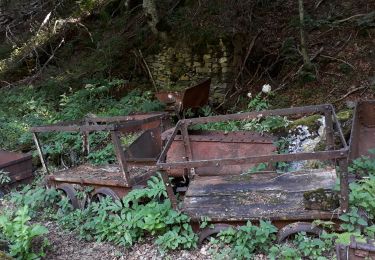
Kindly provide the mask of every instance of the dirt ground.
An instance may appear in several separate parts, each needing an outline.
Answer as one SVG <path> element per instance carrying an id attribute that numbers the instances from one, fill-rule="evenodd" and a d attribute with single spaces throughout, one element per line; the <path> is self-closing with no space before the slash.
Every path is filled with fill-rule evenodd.
<path id="1" fill-rule="evenodd" d="M 54 222 L 43 222 L 45 223 L 40 223 L 49 229 L 48 239 L 51 244 L 44 259 L 52 260 L 86 260 L 101 259 L 132 260 L 144 259 L 147 260 L 166 259 L 181 260 L 195 260 L 212 259 L 208 251 L 208 243 L 194 250 L 179 250 L 163 255 L 159 252 L 157 247 L 153 242 L 151 238 L 147 238 L 128 249 L 123 247 L 115 246 L 109 243 L 90 242 L 79 240 L 73 232 L 63 230 Z"/>

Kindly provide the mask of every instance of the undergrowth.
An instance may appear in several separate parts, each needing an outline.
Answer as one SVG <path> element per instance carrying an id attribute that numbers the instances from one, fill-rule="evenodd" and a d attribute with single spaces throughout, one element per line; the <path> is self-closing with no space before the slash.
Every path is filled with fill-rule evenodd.
<path id="1" fill-rule="evenodd" d="M 5 209 L 0 221 L 0 239 L 6 239 L 9 244 L 9 253 L 19 259 L 32 259 L 43 256 L 46 247 L 49 243 L 42 239 L 47 230 L 38 224 L 30 225 L 29 220 L 51 219 L 55 220 L 64 228 L 76 232 L 80 239 L 92 241 L 104 241 L 128 247 L 148 236 L 154 237 L 154 241 L 162 252 L 178 249 L 191 249 L 197 246 L 197 236 L 193 231 L 188 216 L 173 209 L 167 196 L 164 184 L 160 177 L 153 176 L 148 182 L 148 186 L 143 189 L 135 189 L 122 199 L 118 201 L 113 201 L 109 198 L 104 198 L 96 202 L 92 201 L 84 209 L 73 209 L 68 199 L 55 190 L 28 185 L 18 192 L 12 192 L 8 197 L 16 209 L 9 210 Z M 243 226 L 230 228 L 219 233 L 216 238 L 212 238 L 209 252 L 214 259 L 251 259 L 260 254 L 267 255 L 269 259 L 331 259 L 334 255 L 333 247 L 335 243 L 349 244 L 351 236 L 357 237 L 357 241 L 365 241 L 365 237 L 375 238 L 374 214 L 375 174 L 372 169 L 364 167 L 368 175 L 363 176 L 361 180 L 350 184 L 350 211 L 340 217 L 342 224 L 338 233 L 333 231 L 334 222 L 317 220 L 313 224 L 323 227 L 326 231 L 317 237 L 311 237 L 303 233 L 298 234 L 283 244 L 276 244 L 276 236 L 277 228 L 268 221 L 261 220 L 258 226 L 250 222 Z M 374 159 L 367 157 L 363 157 L 356 160 L 352 165 L 370 165 Z M 203 218 L 201 227 L 211 227 L 209 219 Z M 40 245 L 36 252 L 34 246 L 36 239 Z M 26 230 L 21 234 L 16 230 Z M 93 189 L 86 189 L 90 193 Z"/>
<path id="2" fill-rule="evenodd" d="M 148 91 L 143 91 L 136 89 L 129 92 L 123 97 L 117 97 L 114 93 L 124 86 L 124 80 L 115 79 L 110 81 L 106 80 L 88 82 L 82 89 L 76 90 L 70 89 L 63 91 L 58 86 L 52 85 L 41 88 L 30 86 L 13 89 L 0 90 L 0 148 L 11 150 L 24 150 L 29 151 L 34 148 L 29 127 L 57 122 L 81 119 L 86 116 L 107 116 L 128 115 L 133 112 L 148 112 L 161 110 L 163 106 L 160 102 L 153 100 L 152 93 Z M 77 133 L 56 133 L 40 135 L 46 157 L 55 164 L 65 163 L 67 166 L 79 163 L 82 157 L 82 137 Z M 99 164 L 113 162 L 115 158 L 109 139 L 108 133 L 92 133 L 89 140 L 92 153 L 86 159 L 95 164 Z"/>

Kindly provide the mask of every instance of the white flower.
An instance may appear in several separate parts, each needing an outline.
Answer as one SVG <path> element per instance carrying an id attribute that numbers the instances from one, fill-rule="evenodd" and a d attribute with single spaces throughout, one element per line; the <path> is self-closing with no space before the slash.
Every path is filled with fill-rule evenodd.
<path id="1" fill-rule="evenodd" d="M 247 95 L 247 97 L 251 99 L 252 97 L 252 96 L 251 92 L 248 92 Z"/>
<path id="2" fill-rule="evenodd" d="M 262 86 L 262 91 L 263 93 L 267 93 L 271 92 L 271 88 L 272 89 L 270 85 L 268 84 L 266 84 Z"/>
<path id="3" fill-rule="evenodd" d="M 168 96 L 169 99 L 172 99 L 173 97 L 173 95 L 169 93 Z"/>

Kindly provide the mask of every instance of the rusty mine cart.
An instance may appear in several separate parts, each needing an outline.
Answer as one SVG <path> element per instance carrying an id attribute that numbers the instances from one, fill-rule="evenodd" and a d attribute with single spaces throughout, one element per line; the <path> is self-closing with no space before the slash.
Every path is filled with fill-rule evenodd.
<path id="1" fill-rule="evenodd" d="M 323 230 L 311 224 L 314 219 L 327 220 L 337 220 L 340 214 L 348 210 L 348 158 L 354 159 L 366 152 L 360 148 L 363 142 L 367 144 L 366 149 L 374 146 L 375 120 L 375 102 L 363 102 L 356 107 L 349 149 L 333 107 L 329 104 L 233 114 L 179 120 L 175 127 L 164 132 L 164 126 L 168 116 L 164 113 L 110 118 L 90 118 L 80 122 L 31 128 L 43 164 L 47 169 L 37 134 L 42 132 L 61 131 L 71 131 L 82 132 L 85 141 L 90 131 L 110 131 L 119 165 L 102 167 L 84 166 L 61 171 L 47 177 L 49 184 L 65 192 L 75 207 L 83 207 L 84 203 L 77 198 L 76 193 L 77 187 L 88 186 L 93 187 L 92 197 L 109 196 L 117 200 L 133 189 L 144 187 L 149 177 L 159 171 L 166 186 L 168 195 L 174 208 L 182 211 L 191 217 L 195 230 L 199 232 L 201 242 L 207 237 L 231 226 L 242 224 L 249 220 L 256 222 L 262 219 L 269 219 L 280 229 L 277 240 L 281 241 L 290 235 L 301 231 L 318 234 Z M 222 131 L 194 130 L 193 126 L 205 125 L 219 122 L 260 120 L 272 116 L 284 116 L 293 119 L 312 114 L 318 114 L 323 117 L 326 129 L 324 151 L 277 154 L 274 136 L 250 131 L 238 131 L 228 132 Z M 333 164 L 331 168 L 279 173 L 271 166 L 268 171 L 249 173 L 249 169 L 260 163 L 292 162 L 314 160 L 329 162 Z M 324 196 L 336 198 L 336 193 L 332 191 L 338 178 L 340 182 L 339 204 L 322 207 L 307 200 L 311 191 L 321 191 Z M 123 133 L 143 130 L 143 134 L 124 151 L 119 136 Z M 203 218 L 207 216 L 215 227 L 199 230 L 197 223 Z M 177 192 L 181 197 L 181 201 L 177 202 Z M 365 141 L 362 132 L 367 132 Z M 340 171 L 335 170 L 337 164 Z"/>
<path id="2" fill-rule="evenodd" d="M 180 120 L 174 129 L 168 133 L 169 137 L 157 163 L 158 170 L 162 172 L 163 179 L 166 183 L 168 195 L 174 208 L 179 209 L 191 217 L 193 222 L 198 223 L 202 217 L 208 217 L 214 224 L 214 228 L 206 228 L 200 232 L 200 243 L 207 237 L 233 225 L 242 224 L 249 220 L 257 222 L 261 219 L 270 219 L 280 230 L 278 236 L 279 242 L 294 233 L 303 231 L 313 233 L 320 233 L 320 229 L 310 224 L 314 219 L 327 220 L 336 220 L 340 213 L 348 211 L 348 184 L 347 161 L 349 149 L 332 105 L 317 105 L 313 106 L 300 107 L 206 117 Z M 295 153 L 291 154 L 275 154 L 271 137 L 253 133 L 239 131 L 235 132 L 217 132 L 205 133 L 207 143 L 199 145 L 200 141 L 189 128 L 198 125 L 232 121 L 255 120 L 272 116 L 300 116 L 320 113 L 324 118 L 326 129 L 326 145 L 324 151 Z M 300 161 L 304 160 L 319 160 L 335 162 L 341 168 L 337 174 L 335 169 L 305 170 L 280 174 L 273 171 L 247 174 L 246 172 L 253 164 Z M 332 190 L 338 177 L 340 181 L 340 208 L 320 208 L 306 202 L 306 197 L 311 191 L 321 190 L 328 196 L 334 196 Z M 168 177 L 187 174 L 190 181 L 181 203 L 178 203 Z M 225 139 L 235 145 L 231 146 L 225 143 Z"/>
<path id="3" fill-rule="evenodd" d="M 85 202 L 77 198 L 77 190 L 86 187 L 93 187 L 94 189 L 91 194 L 91 199 L 98 199 L 103 196 L 110 196 L 115 200 L 121 198 L 134 188 L 141 188 L 145 186 L 149 177 L 155 174 L 155 164 L 161 149 L 161 136 L 167 117 L 167 113 L 152 113 L 150 114 L 141 114 L 129 116 L 123 116 L 104 118 L 86 118 L 81 121 L 58 123 L 53 125 L 33 127 L 31 129 L 38 152 L 43 166 L 49 175 L 49 170 L 40 143 L 38 134 L 42 133 L 55 132 L 78 132 L 82 134 L 84 148 L 87 154 L 89 150 L 88 138 L 91 132 L 104 131 L 110 132 L 118 164 L 114 165 L 100 166 L 92 166 L 86 164 L 64 170 L 58 171 L 46 177 L 48 185 L 64 192 L 75 208 L 80 208 L 84 206 Z M 141 132 L 140 136 L 125 150 L 121 142 L 121 136 L 132 132 Z"/>

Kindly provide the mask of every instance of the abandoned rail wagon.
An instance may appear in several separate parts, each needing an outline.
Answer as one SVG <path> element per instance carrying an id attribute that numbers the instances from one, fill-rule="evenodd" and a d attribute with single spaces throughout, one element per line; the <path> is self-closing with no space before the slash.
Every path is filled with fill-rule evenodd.
<path id="1" fill-rule="evenodd" d="M 58 123 L 53 125 L 33 127 L 31 129 L 43 166 L 49 175 L 46 178 L 49 185 L 63 191 L 69 198 L 76 209 L 84 206 L 85 202 L 80 200 L 77 196 L 77 190 L 86 187 L 93 187 L 94 189 L 91 194 L 94 199 L 103 196 L 109 196 L 115 199 L 119 199 L 135 188 L 143 188 L 150 176 L 155 175 L 155 164 L 161 150 L 161 133 L 169 119 L 166 113 L 152 113 L 150 114 L 142 114 L 104 118 L 98 117 L 92 117 L 79 121 Z M 103 166 L 94 166 L 86 164 L 49 174 L 49 170 L 38 135 L 41 133 L 56 132 L 77 132 L 82 134 L 84 150 L 88 154 L 90 149 L 88 139 L 91 132 L 106 131 L 111 133 L 111 138 L 114 148 L 118 164 Z M 140 132 L 139 137 L 125 150 L 121 142 L 121 136 L 133 132 Z"/>
<path id="2" fill-rule="evenodd" d="M 86 119 L 80 122 L 32 128 L 43 165 L 47 168 L 39 142 L 37 134 L 41 132 L 62 131 L 74 131 L 81 132 L 85 141 L 90 131 L 110 131 L 119 165 L 99 167 L 85 165 L 61 171 L 47 177 L 50 185 L 62 190 L 67 194 L 75 207 L 83 207 L 83 202 L 76 197 L 76 187 L 88 186 L 95 187 L 92 196 L 109 196 L 116 200 L 127 194 L 131 189 L 143 187 L 149 177 L 160 171 L 173 207 L 181 210 L 192 218 L 193 223 L 198 223 L 202 217 L 208 217 L 215 227 L 200 230 L 200 241 L 231 226 L 262 219 L 269 219 L 280 228 L 278 239 L 282 240 L 292 234 L 301 231 L 319 234 L 322 230 L 310 223 L 316 219 L 323 219 L 337 220 L 340 214 L 348 210 L 348 163 L 349 153 L 353 158 L 362 155 L 364 151 L 355 150 L 354 146 L 360 146 L 364 140 L 369 148 L 375 144 L 372 131 L 368 140 L 357 139 L 361 136 L 354 133 L 373 130 L 373 102 L 370 107 L 367 103 L 358 105 L 354 119 L 350 148 L 345 139 L 333 107 L 329 104 L 215 116 L 179 120 L 175 127 L 163 132 L 167 114 L 153 114 L 124 117 Z M 319 114 L 324 120 L 325 129 L 324 150 L 318 151 L 278 154 L 274 144 L 276 136 L 248 131 L 237 131 L 197 130 L 197 126 L 236 121 L 249 122 L 275 116 L 284 116 L 293 119 L 312 114 Z M 312 170 L 306 169 L 281 173 L 276 171 L 273 164 L 277 162 L 294 162 L 304 160 L 315 160 L 327 162 L 331 167 Z M 143 130 L 142 134 L 126 151 L 121 145 L 119 134 L 138 130 Z M 316 192 L 334 203 L 316 203 L 308 198 Z M 250 172 L 249 169 L 260 163 L 269 163 L 263 172 Z M 169 177 L 183 180 L 183 184 L 176 188 L 176 182 L 172 185 Z M 340 183 L 340 191 L 337 195 L 333 189 L 338 179 Z M 176 192 L 181 194 L 182 202 L 177 204 Z M 363 113 L 362 107 L 366 108 L 369 113 Z M 338 164 L 340 171 L 335 171 Z"/>
<path id="3" fill-rule="evenodd" d="M 338 120 L 332 105 L 320 105 L 272 110 L 180 120 L 171 132 L 157 163 L 158 168 L 162 173 L 172 205 L 190 216 L 196 223 L 203 217 L 207 217 L 215 224 L 215 228 L 206 228 L 201 233 L 200 240 L 229 226 L 243 223 L 249 220 L 256 221 L 263 219 L 271 219 L 276 226 L 282 228 L 279 234 L 280 241 L 292 233 L 302 231 L 319 233 L 321 230 L 308 223 L 316 219 L 337 219 L 341 212 L 346 212 L 348 208 L 348 188 L 347 159 L 349 148 L 344 137 Z M 269 144 L 269 139 L 240 131 L 229 133 L 214 134 L 211 141 L 218 143 L 225 139 L 238 140 L 238 144 L 234 147 L 226 147 L 218 152 L 218 144 L 214 145 L 214 149 L 210 148 L 208 143 L 200 147 L 189 129 L 198 125 L 232 121 L 250 121 L 272 116 L 301 116 L 310 114 L 319 114 L 323 116 L 326 128 L 326 143 L 324 151 L 308 152 L 301 152 L 286 154 L 276 154 L 267 146 L 254 146 L 246 153 L 241 146 L 248 140 L 256 141 L 261 144 Z M 280 174 L 274 171 L 258 173 L 248 173 L 244 172 L 251 164 L 310 160 L 333 161 L 339 163 L 340 171 L 336 172 L 334 165 L 331 169 L 305 170 Z M 319 209 L 305 201 L 310 192 L 320 190 L 329 197 L 335 196 L 332 190 L 338 178 L 340 182 L 340 208 L 334 205 Z M 181 204 L 178 205 L 176 196 L 171 187 L 168 176 L 175 176 L 177 172 L 186 172 L 191 179 Z"/>

